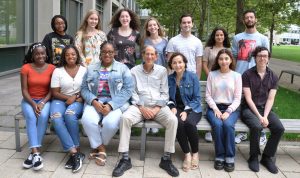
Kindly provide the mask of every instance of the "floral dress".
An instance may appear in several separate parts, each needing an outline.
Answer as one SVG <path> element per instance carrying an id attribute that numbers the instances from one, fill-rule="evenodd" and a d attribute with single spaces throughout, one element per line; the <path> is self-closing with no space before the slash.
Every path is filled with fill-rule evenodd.
<path id="1" fill-rule="evenodd" d="M 116 60 L 125 64 L 130 68 L 131 68 L 136 65 L 135 64 L 136 59 L 138 58 L 140 54 L 139 49 L 137 49 L 139 45 L 140 35 L 138 31 L 132 30 L 132 33 L 128 36 L 123 36 L 119 35 L 118 30 L 118 28 L 112 28 L 110 32 L 108 33 L 107 37 L 108 41 L 114 45 L 114 48 L 116 52 L 115 56 L 115 60 Z"/>
<path id="2" fill-rule="evenodd" d="M 80 56 L 82 64 L 85 66 L 89 66 L 87 65 L 98 63 L 100 59 L 99 60 L 100 52 L 100 48 L 101 44 L 105 41 L 107 41 L 106 34 L 102 31 L 99 30 L 94 36 L 88 37 L 83 37 L 83 35 L 82 31 L 77 32 L 75 39 L 75 45 L 79 51 Z"/>

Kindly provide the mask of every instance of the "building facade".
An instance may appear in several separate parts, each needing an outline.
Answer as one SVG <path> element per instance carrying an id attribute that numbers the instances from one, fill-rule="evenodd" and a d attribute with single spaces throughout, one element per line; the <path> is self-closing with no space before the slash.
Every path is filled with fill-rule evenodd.
<path id="1" fill-rule="evenodd" d="M 136 4 L 136 0 L 0 0 L 0 59 L 1 63 L 0 68 L 0 75 L 4 75 L 8 73 L 14 72 L 19 70 L 22 64 L 24 58 L 24 54 L 27 52 L 28 46 L 34 42 L 42 41 L 44 36 L 48 33 L 52 31 L 50 23 L 53 16 L 59 14 L 65 16 L 68 22 L 68 28 L 67 33 L 74 36 L 79 27 L 84 16 L 89 9 L 96 9 L 101 15 L 101 26 L 103 31 L 107 33 L 110 29 L 109 24 L 111 18 L 118 9 L 126 7 L 138 13 L 139 10 Z"/>

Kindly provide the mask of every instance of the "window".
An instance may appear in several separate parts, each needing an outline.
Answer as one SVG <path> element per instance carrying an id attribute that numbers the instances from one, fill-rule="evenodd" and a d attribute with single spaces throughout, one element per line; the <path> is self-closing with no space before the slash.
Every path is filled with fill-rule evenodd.
<path id="1" fill-rule="evenodd" d="M 83 11 L 82 9 L 83 7 L 83 0 L 61 0 L 61 14 L 65 16 L 68 22 L 68 28 L 67 33 L 73 36 L 75 36 L 76 32 L 77 32 L 80 25 L 82 19 L 81 19 Z"/>
<path id="2" fill-rule="evenodd" d="M 25 42 L 25 7 L 24 9 L 25 4 L 24 1 L 10 0 L 1 0 L 0 3 L 0 44 L 1 46 L 17 44 L 24 44 Z"/>

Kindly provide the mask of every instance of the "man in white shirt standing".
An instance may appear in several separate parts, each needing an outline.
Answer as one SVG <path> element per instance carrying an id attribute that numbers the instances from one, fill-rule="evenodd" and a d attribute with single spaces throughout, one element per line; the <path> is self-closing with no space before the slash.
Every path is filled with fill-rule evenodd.
<path id="1" fill-rule="evenodd" d="M 170 40 L 167 46 L 166 50 L 168 53 L 168 60 L 174 52 L 178 52 L 182 53 L 186 57 L 188 61 L 187 66 L 187 70 L 191 71 L 197 74 L 198 77 L 201 78 L 202 60 L 203 52 L 203 48 L 201 40 L 196 37 L 192 34 L 193 23 L 193 19 L 191 15 L 189 14 L 184 14 L 186 15 L 182 15 L 180 19 L 180 23 L 181 33 L 174 37 L 170 39 Z"/>

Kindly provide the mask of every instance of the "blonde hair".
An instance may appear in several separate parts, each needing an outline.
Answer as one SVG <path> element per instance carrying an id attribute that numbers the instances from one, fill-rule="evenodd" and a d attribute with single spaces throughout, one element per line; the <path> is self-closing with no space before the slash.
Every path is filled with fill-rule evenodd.
<path id="1" fill-rule="evenodd" d="M 85 16 L 83 20 L 81 25 L 80 26 L 79 31 L 82 31 L 82 33 L 85 33 L 88 25 L 88 22 L 87 21 L 89 17 L 93 14 L 96 14 L 98 17 L 98 23 L 95 28 L 98 30 L 101 30 L 101 21 L 99 12 L 93 9 L 92 9 L 88 11 Z"/>
<path id="2" fill-rule="evenodd" d="M 84 39 L 87 39 L 85 38 L 87 33 L 86 32 L 86 28 L 87 30 L 88 23 L 87 21 L 90 16 L 94 14 L 96 14 L 98 17 L 98 23 L 95 28 L 95 29 L 100 30 L 101 30 L 101 21 L 99 12 L 93 9 L 92 9 L 88 11 L 85 16 L 79 28 L 79 30 L 76 35 L 77 37 L 77 35 L 81 35 L 82 51 L 83 54 L 85 54 L 85 46 Z"/>
<path id="3" fill-rule="evenodd" d="M 163 39 L 165 35 L 165 32 L 163 28 L 160 24 L 158 20 L 154 17 L 151 17 L 147 19 L 144 25 L 143 34 L 141 42 L 141 46 L 144 46 L 144 42 L 147 37 L 150 37 L 150 32 L 146 29 L 148 28 L 148 24 L 151 20 L 155 21 L 158 27 L 159 27 L 158 32 L 158 36 L 162 37 Z"/>

